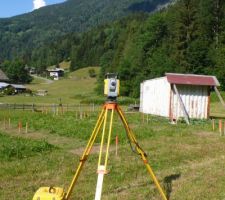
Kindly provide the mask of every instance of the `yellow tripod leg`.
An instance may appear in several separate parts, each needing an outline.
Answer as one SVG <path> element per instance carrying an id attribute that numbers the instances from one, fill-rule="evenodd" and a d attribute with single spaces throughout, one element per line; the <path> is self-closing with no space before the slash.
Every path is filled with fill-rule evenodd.
<path id="1" fill-rule="evenodd" d="M 153 181 L 157 188 L 163 199 L 163 200 L 167 200 L 167 198 L 157 179 L 149 163 L 148 162 L 147 157 L 145 153 L 142 149 L 137 142 L 137 141 L 128 124 L 120 107 L 118 106 L 117 105 L 117 110 L 120 117 L 126 130 L 128 137 L 132 143 L 133 142 L 136 146 L 136 149 L 144 163 Z"/>
<path id="2" fill-rule="evenodd" d="M 68 200 L 70 197 L 73 189 L 81 171 L 85 162 L 86 161 L 94 143 L 104 120 L 105 113 L 105 109 L 103 109 L 100 114 L 98 120 L 92 133 L 88 143 L 80 160 L 80 162 L 75 174 L 69 188 L 67 194 L 66 192 L 65 200 Z"/>
<path id="3" fill-rule="evenodd" d="M 107 165 L 109 154 L 109 149 L 111 138 L 112 132 L 112 128 L 114 112 L 114 104 L 107 104 L 105 107 L 106 110 L 105 115 L 104 123 L 103 127 L 103 131 L 102 135 L 100 151 L 99 155 L 98 170 L 97 169 L 98 175 L 97 183 L 96 187 L 95 200 L 99 200 L 101 199 L 102 191 L 104 176 L 107 172 Z M 111 114 L 109 126 L 107 143 L 105 159 L 104 164 L 103 166 L 102 164 L 103 145 L 105 140 L 105 135 L 107 119 L 107 115 L 109 110 L 111 110 Z"/>
<path id="4" fill-rule="evenodd" d="M 102 157 L 103 148 L 105 135 L 106 128 L 107 118 L 108 113 L 108 109 L 105 110 L 104 122 L 103 126 L 102 135 L 100 146 L 100 151 L 99 155 L 98 166 L 100 166 Z"/>
<path id="5" fill-rule="evenodd" d="M 110 122 L 109 131 L 107 145 L 106 153 L 105 160 L 105 168 L 107 171 L 107 166 L 109 154 L 109 148 L 111 139 L 112 131 L 113 118 L 114 114 L 114 110 L 113 108 L 111 115 Z"/>
<path id="6" fill-rule="evenodd" d="M 114 109 L 112 109 L 110 120 L 109 129 L 107 143 L 106 152 L 105 159 L 105 163 L 104 164 L 106 168 L 108 160 L 109 152 L 109 148 L 111 139 L 112 131 L 113 118 L 114 114 Z M 100 166 L 101 165 L 102 157 L 103 148 L 105 135 L 106 125 L 107 119 L 108 109 L 106 109 L 104 121 L 103 130 L 101 142 L 100 149 L 99 157 L 98 166 Z"/>

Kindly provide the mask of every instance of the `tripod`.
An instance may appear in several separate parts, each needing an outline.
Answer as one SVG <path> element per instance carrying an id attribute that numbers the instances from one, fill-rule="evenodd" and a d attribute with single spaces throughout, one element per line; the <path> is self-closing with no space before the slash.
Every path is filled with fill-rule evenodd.
<path id="1" fill-rule="evenodd" d="M 124 116 L 123 112 L 117 103 L 118 102 L 106 102 L 103 107 L 91 136 L 80 160 L 79 164 L 68 191 L 65 196 L 65 200 L 68 200 L 70 197 L 73 189 L 76 183 L 84 164 L 88 157 L 95 141 L 97 136 L 100 132 L 102 126 L 102 131 L 99 156 L 98 163 L 98 179 L 96 189 L 95 200 L 100 200 L 101 198 L 102 188 L 104 175 L 107 174 L 107 165 L 109 154 L 109 150 L 112 132 L 113 119 L 115 110 L 117 112 L 123 124 L 126 131 L 127 137 L 131 145 L 133 144 L 137 153 L 139 154 L 146 167 L 149 174 L 161 195 L 163 200 L 168 200 L 164 193 L 147 159 L 147 155 L 139 145 Z M 106 130 L 108 114 L 110 111 L 111 113 L 109 121 L 108 134 L 106 136 Z M 105 157 L 103 157 L 103 148 L 105 140 L 107 141 L 106 146 L 106 150 Z"/>

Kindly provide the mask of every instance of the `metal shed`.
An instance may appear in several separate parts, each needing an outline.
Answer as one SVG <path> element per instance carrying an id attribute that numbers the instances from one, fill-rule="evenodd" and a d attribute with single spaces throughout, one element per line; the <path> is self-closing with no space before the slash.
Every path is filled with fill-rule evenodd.
<path id="1" fill-rule="evenodd" d="M 144 81 L 141 85 L 140 106 L 140 112 L 161 116 L 168 117 L 171 121 L 177 120 L 183 116 L 188 124 L 190 118 L 202 119 L 206 119 L 209 117 L 210 107 L 210 92 L 212 87 L 215 87 L 220 85 L 216 77 L 214 76 L 197 75 L 189 74 L 184 74 L 166 73 L 165 77 L 158 78 Z"/>

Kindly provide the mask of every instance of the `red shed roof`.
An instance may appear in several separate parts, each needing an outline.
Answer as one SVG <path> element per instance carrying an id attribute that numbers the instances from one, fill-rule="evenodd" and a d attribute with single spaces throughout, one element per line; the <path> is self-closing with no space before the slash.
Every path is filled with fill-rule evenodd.
<path id="1" fill-rule="evenodd" d="M 214 76 L 199 75 L 189 74 L 182 74 L 170 73 L 166 73 L 166 76 L 169 83 L 175 84 L 192 85 L 198 85 L 215 86 L 220 86 L 220 85 L 216 77 Z"/>

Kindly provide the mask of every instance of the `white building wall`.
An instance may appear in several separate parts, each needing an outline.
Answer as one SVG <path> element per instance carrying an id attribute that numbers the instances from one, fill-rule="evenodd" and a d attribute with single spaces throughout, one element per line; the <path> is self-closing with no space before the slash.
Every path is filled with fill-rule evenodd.
<path id="1" fill-rule="evenodd" d="M 171 89 L 166 77 L 161 77 L 163 78 L 159 78 L 145 81 L 141 84 L 140 104 L 140 112 L 156 115 L 162 116 L 169 117 L 170 94 Z"/>
<path id="2" fill-rule="evenodd" d="M 58 72 L 50 72 L 50 77 L 58 77 Z"/>
<path id="3" fill-rule="evenodd" d="M 185 107 L 187 112 L 188 113 L 190 118 L 205 119 L 207 119 L 208 115 L 208 106 L 209 102 L 208 93 L 208 86 L 202 86 L 182 85 L 177 85 L 177 88 Z M 180 117 L 184 117 L 184 114 L 176 94 L 173 91 L 172 95 L 171 104 L 171 112 L 172 118 L 177 119 Z"/>
<path id="4" fill-rule="evenodd" d="M 144 83 L 141 83 L 140 86 L 140 106 L 139 111 L 142 112 L 143 112 L 143 91 Z"/>

